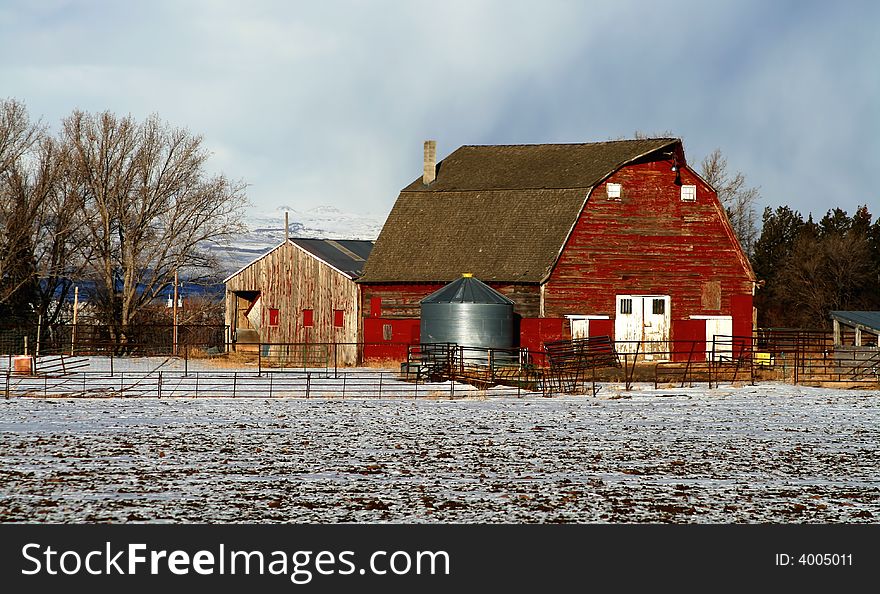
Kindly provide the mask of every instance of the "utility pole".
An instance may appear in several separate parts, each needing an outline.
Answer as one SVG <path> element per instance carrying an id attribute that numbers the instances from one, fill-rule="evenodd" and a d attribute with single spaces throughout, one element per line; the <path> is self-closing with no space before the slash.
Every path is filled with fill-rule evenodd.
<path id="1" fill-rule="evenodd" d="M 76 338 L 78 315 L 78 286 L 74 286 L 74 293 L 73 316 L 72 320 L 71 343 L 71 348 L 70 352 L 71 356 L 74 356 Z"/>
<path id="2" fill-rule="evenodd" d="M 178 351 L 178 270 L 175 269 L 174 279 L 173 300 L 173 335 L 172 339 L 173 343 L 173 355 L 177 357 Z"/>
<path id="3" fill-rule="evenodd" d="M 41 333 L 42 319 L 42 315 L 38 313 L 38 318 L 36 334 L 36 339 L 35 358 L 39 357 L 40 349 Z"/>

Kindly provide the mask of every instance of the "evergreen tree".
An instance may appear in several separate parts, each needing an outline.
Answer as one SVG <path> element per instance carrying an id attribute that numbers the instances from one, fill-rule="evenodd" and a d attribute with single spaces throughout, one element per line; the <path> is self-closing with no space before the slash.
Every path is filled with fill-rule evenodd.
<path id="1" fill-rule="evenodd" d="M 847 212 L 839 208 L 835 208 L 829 210 L 824 217 L 820 220 L 819 225 L 822 235 L 827 236 L 834 233 L 845 236 L 852 226 L 853 220 L 848 216 Z"/>

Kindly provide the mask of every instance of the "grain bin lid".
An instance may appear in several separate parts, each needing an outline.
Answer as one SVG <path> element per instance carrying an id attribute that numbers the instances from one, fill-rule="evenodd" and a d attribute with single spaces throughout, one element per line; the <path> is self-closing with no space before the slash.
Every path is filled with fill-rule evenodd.
<path id="1" fill-rule="evenodd" d="M 420 304 L 453 303 L 469 303 L 514 305 L 513 301 L 466 272 L 462 277 L 450 283 L 421 300 Z"/>

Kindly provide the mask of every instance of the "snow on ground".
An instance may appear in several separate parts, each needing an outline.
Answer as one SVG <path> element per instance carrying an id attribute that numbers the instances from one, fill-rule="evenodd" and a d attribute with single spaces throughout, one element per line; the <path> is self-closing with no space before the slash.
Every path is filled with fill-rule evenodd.
<path id="1" fill-rule="evenodd" d="M 237 398 L 12 398 L 0 401 L 0 522 L 496 522 L 875 523 L 880 516 L 880 392 L 821 389 L 768 383 L 744 387 L 654 389 L 638 383 L 631 393 L 616 385 L 603 385 L 598 396 L 427 398 Z"/>

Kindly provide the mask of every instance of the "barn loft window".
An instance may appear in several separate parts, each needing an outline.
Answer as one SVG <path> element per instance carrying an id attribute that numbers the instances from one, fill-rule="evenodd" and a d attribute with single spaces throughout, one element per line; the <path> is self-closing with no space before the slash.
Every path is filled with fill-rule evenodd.
<path id="1" fill-rule="evenodd" d="M 340 328 L 344 326 L 344 310 L 336 309 L 334 312 L 334 327 Z"/>
<path id="2" fill-rule="evenodd" d="M 606 190 L 608 199 L 617 200 L 621 200 L 622 190 L 622 185 L 618 183 L 606 183 Z"/>
<path id="3" fill-rule="evenodd" d="M 383 339 L 386 341 L 391 341 L 392 337 L 392 325 L 390 324 L 384 324 L 383 327 Z"/>
<path id="4" fill-rule="evenodd" d="M 632 298 L 625 298 L 620 300 L 620 314 L 632 314 Z"/>
<path id="5" fill-rule="evenodd" d="M 303 309 L 303 327 L 310 327 L 314 326 L 313 309 Z"/>
<path id="6" fill-rule="evenodd" d="M 665 315 L 665 299 L 653 299 L 652 308 L 652 313 L 658 315 Z"/>
<path id="7" fill-rule="evenodd" d="M 701 299 L 702 308 L 709 310 L 720 310 L 721 306 L 721 286 L 720 281 L 707 281 L 702 284 Z"/>
<path id="8" fill-rule="evenodd" d="M 268 326 L 279 326 L 279 309 L 275 308 L 269 308 L 268 311 Z"/>
<path id="9" fill-rule="evenodd" d="M 681 201 L 690 202 L 696 202 L 696 185 L 683 185 L 681 188 Z"/>

